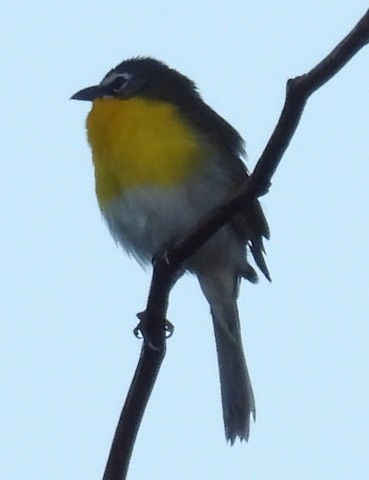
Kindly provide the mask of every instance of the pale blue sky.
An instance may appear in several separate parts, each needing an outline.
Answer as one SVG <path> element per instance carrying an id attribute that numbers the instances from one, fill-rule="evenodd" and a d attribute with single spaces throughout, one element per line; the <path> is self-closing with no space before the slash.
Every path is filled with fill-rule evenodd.
<path id="1" fill-rule="evenodd" d="M 156 56 L 195 79 L 206 101 L 236 127 L 247 140 L 250 168 L 254 165 L 278 117 L 283 102 L 286 79 L 307 71 L 343 37 L 369 6 L 365 0 L 223 2 L 186 0 L 146 2 L 99 1 L 57 2 L 15 0 L 2 5 L 0 24 L 2 52 L 1 99 L 2 110 L 1 243 L 0 429 L 0 478 L 6 480 L 100 480 L 119 412 L 137 360 L 140 344 L 132 335 L 137 313 L 144 307 L 150 277 L 114 245 L 102 221 L 94 197 L 93 172 L 83 127 L 89 105 L 67 100 L 76 91 L 100 80 L 107 70 L 125 58 L 139 54 Z M 257 418 L 248 444 L 226 445 L 223 433 L 215 351 L 208 308 L 193 277 L 182 278 L 172 294 L 168 318 L 177 326 L 137 441 L 129 478 L 139 480 L 247 479 L 252 480 L 368 479 L 369 473 L 369 290 L 368 286 L 369 52 L 367 48 L 311 99 L 298 130 L 275 177 L 271 191 L 262 201 L 271 225 L 272 239 L 266 246 L 273 284 L 261 280 L 258 286 L 243 284 L 239 303 L 246 351 L 257 402 Z"/>

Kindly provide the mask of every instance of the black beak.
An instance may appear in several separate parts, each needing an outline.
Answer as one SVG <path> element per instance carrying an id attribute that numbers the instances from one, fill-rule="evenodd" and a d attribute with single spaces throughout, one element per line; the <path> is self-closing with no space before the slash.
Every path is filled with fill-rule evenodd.
<path id="1" fill-rule="evenodd" d="M 92 101 L 97 98 L 102 98 L 106 93 L 103 87 L 102 87 L 100 85 L 88 87 L 79 91 L 72 96 L 71 99 L 77 100 L 88 101 Z"/>

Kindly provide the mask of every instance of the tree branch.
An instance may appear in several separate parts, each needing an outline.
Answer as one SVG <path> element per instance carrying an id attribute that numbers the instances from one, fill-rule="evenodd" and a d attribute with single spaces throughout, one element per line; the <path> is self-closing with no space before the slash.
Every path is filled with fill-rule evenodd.
<path id="1" fill-rule="evenodd" d="M 143 333 L 144 341 L 139 362 L 115 433 L 103 480 L 125 480 L 134 444 L 143 414 L 165 354 L 166 334 L 166 315 L 170 291 L 174 284 L 184 261 L 220 228 L 256 198 L 266 193 L 270 186 L 271 179 L 296 130 L 309 97 L 343 68 L 355 54 L 369 42 L 369 9 L 351 32 L 335 47 L 333 51 L 309 72 L 288 81 L 285 102 L 281 115 L 268 143 L 247 183 L 238 190 L 230 201 L 216 209 L 199 222 L 184 238 L 180 239 L 155 259 L 152 279 L 146 311 L 139 315 L 140 321 L 139 327 Z"/>

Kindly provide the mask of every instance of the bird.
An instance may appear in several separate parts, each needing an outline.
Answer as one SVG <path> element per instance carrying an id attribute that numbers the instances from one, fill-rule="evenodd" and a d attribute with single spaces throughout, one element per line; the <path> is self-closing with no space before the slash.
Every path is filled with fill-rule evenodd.
<path id="1" fill-rule="evenodd" d="M 100 209 L 113 239 L 142 265 L 149 264 L 155 255 L 172 241 L 184 235 L 206 214 L 229 199 L 238 187 L 246 183 L 250 174 L 244 162 L 246 158 L 245 143 L 239 132 L 210 107 L 203 99 L 195 83 L 185 75 L 161 61 L 149 56 L 137 56 L 123 61 L 105 75 L 100 83 L 83 89 L 74 94 L 70 99 L 93 102 L 86 121 L 87 138 L 91 149 L 95 175 L 95 190 Z M 258 274 L 250 262 L 251 256 L 260 271 L 270 282 L 270 275 L 266 264 L 263 240 L 270 237 L 269 226 L 259 201 L 255 199 L 251 205 L 245 207 L 222 227 L 193 254 L 185 262 L 183 270 L 197 276 L 200 287 L 210 307 L 217 354 L 225 438 L 232 446 L 236 440 L 249 440 L 251 418 L 256 419 L 255 400 L 242 343 L 241 328 L 237 304 L 240 282 L 244 278 L 253 283 L 258 282 Z"/>

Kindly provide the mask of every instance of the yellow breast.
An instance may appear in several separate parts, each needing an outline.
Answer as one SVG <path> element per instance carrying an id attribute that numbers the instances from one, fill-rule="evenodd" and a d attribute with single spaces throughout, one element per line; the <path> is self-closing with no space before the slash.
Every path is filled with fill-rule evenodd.
<path id="1" fill-rule="evenodd" d="M 192 130 L 183 120 L 174 106 L 168 103 L 137 98 L 128 100 L 118 99 L 96 99 L 87 119 L 88 140 L 91 146 L 95 168 L 97 198 L 102 207 L 131 187 L 149 185 L 170 186 L 184 182 L 200 168 L 207 152 L 206 146 L 197 138 Z"/>

